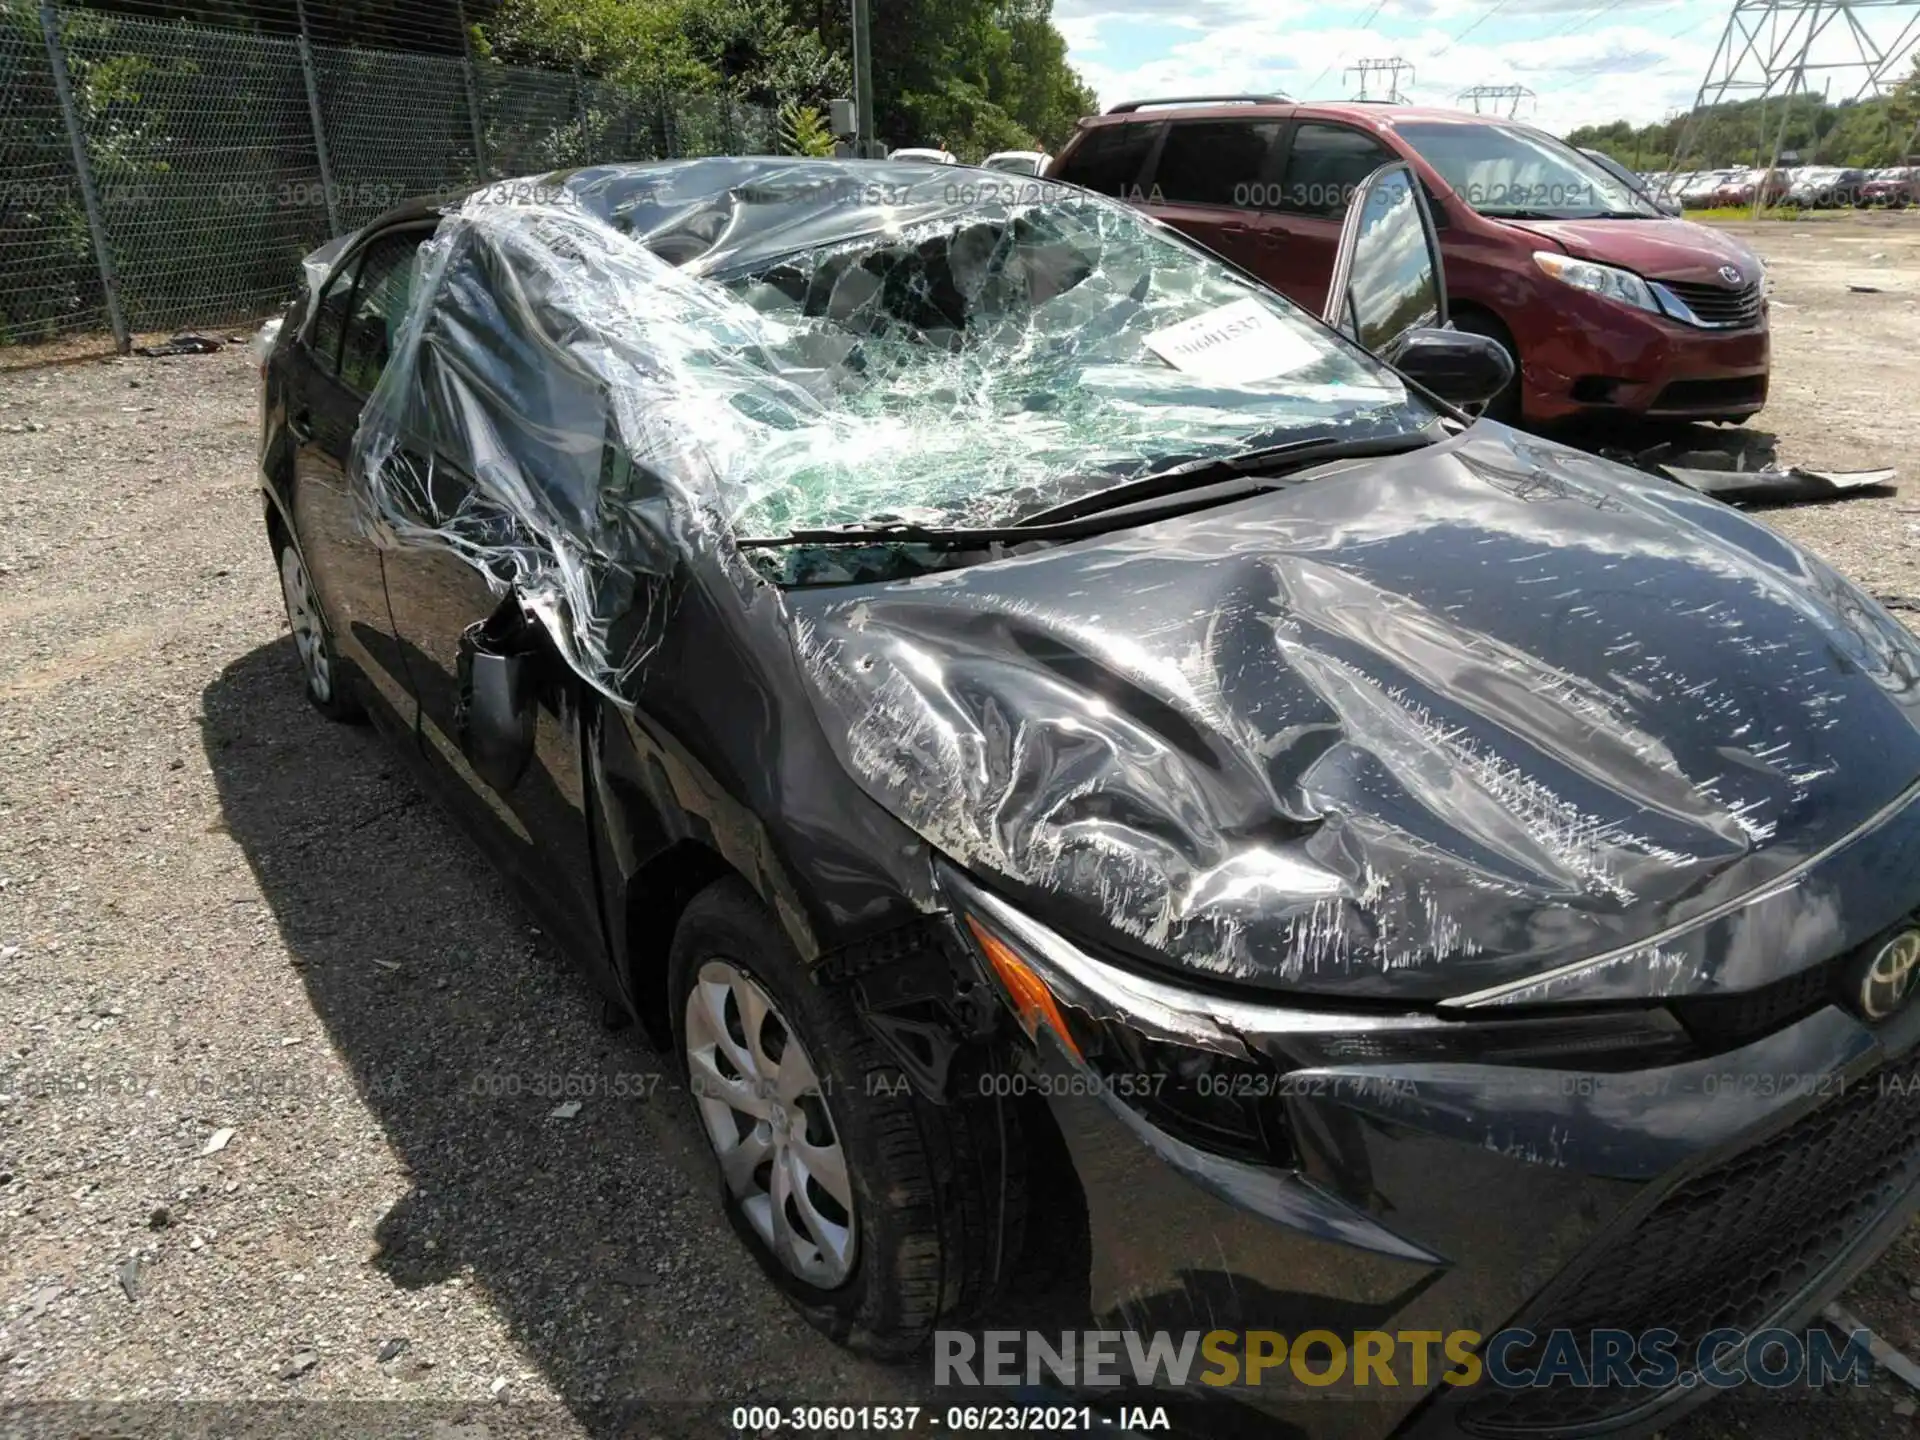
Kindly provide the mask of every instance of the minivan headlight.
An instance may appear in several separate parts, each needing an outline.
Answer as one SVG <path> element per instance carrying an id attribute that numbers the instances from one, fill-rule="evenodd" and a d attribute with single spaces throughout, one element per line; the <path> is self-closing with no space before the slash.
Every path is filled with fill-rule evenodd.
<path id="1" fill-rule="evenodd" d="M 1577 259 L 1555 252 L 1540 251 L 1533 254 L 1533 259 L 1541 271 L 1556 280 L 1618 302 L 1656 314 L 1662 313 L 1660 307 L 1646 281 L 1630 271 Z"/>

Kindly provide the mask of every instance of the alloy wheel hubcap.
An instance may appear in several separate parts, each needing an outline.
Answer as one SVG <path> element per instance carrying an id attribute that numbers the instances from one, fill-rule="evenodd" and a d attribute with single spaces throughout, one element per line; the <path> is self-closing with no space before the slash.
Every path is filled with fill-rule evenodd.
<path id="1" fill-rule="evenodd" d="M 691 1088 L 731 1197 L 755 1231 L 788 1271 L 815 1288 L 830 1289 L 845 1281 L 854 1266 L 857 1232 L 847 1158 L 827 1105 L 826 1089 L 805 1049 L 764 988 L 729 962 L 716 959 L 703 962 L 687 999 L 685 1034 Z"/>
<path id="2" fill-rule="evenodd" d="M 305 676 L 310 689 L 316 698 L 324 702 L 331 698 L 331 672 L 324 631 L 307 573 L 297 551 L 290 544 L 281 551 L 280 574 L 290 626 Z"/>

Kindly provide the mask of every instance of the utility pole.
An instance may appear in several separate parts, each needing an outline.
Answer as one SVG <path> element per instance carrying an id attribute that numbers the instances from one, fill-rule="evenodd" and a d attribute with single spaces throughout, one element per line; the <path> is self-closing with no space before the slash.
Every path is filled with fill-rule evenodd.
<path id="1" fill-rule="evenodd" d="M 1727 22 L 1675 146 L 1669 174 L 1681 173 L 1690 157 L 1704 110 L 1725 103 L 1758 98 L 1761 102 L 1756 151 L 1777 165 L 1794 97 L 1840 94 L 1842 104 L 1878 97 L 1892 90 L 1905 73 L 1920 36 L 1920 0 L 1734 0 Z M 1771 137 L 1767 132 L 1767 105 L 1777 99 L 1782 107 Z M 1764 182 L 1756 186 L 1756 211 L 1761 207 L 1767 188 Z"/>
<path id="2" fill-rule="evenodd" d="M 870 0 L 852 0 L 852 32 L 854 83 L 856 108 L 855 155 L 861 158 L 879 158 L 874 128 L 870 42 Z"/>
<path id="3" fill-rule="evenodd" d="M 1369 96 L 1369 77 L 1374 74 L 1385 74 L 1387 93 L 1384 98 L 1387 103 L 1402 104 L 1409 102 L 1400 87 L 1400 76 L 1404 71 L 1408 84 L 1414 80 L 1414 66 L 1398 57 L 1363 59 L 1346 68 L 1347 75 L 1359 74 L 1358 95 L 1351 98 L 1364 101 L 1381 97 Z"/>
<path id="4" fill-rule="evenodd" d="M 1503 104 L 1505 118 L 1517 118 L 1523 101 L 1534 101 L 1537 97 L 1530 88 L 1515 84 L 1502 85 L 1480 84 L 1459 92 L 1455 99 L 1471 103 L 1474 113 L 1500 113 Z M 1483 111 L 1483 102 L 1487 103 L 1488 109 Z"/>

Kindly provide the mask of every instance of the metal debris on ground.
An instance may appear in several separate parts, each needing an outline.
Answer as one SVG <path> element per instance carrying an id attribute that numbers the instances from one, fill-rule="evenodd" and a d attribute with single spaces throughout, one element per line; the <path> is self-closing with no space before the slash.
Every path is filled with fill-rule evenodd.
<path id="1" fill-rule="evenodd" d="M 223 348 L 223 341 L 193 332 L 182 332 L 156 344 L 134 347 L 132 353 L 147 358 L 161 358 L 180 355 L 213 353 Z"/>
<path id="2" fill-rule="evenodd" d="M 1882 490 L 1895 486 L 1898 473 L 1893 467 L 1853 471 L 1821 471 L 1799 466 L 1780 466 L 1767 457 L 1766 462 L 1748 468 L 1749 453 L 1708 450 L 1676 451 L 1669 441 L 1635 452 L 1603 448 L 1603 456 L 1664 477 L 1699 492 L 1734 503 L 1792 503 L 1828 499 L 1858 491 Z"/>
<path id="3" fill-rule="evenodd" d="M 1854 1313 L 1836 1301 L 1827 1305 L 1821 1313 L 1821 1318 L 1845 1339 L 1858 1334 L 1865 1334 L 1875 1371 L 1893 1375 L 1914 1391 L 1920 1392 L 1920 1365 L 1876 1334 Z"/>

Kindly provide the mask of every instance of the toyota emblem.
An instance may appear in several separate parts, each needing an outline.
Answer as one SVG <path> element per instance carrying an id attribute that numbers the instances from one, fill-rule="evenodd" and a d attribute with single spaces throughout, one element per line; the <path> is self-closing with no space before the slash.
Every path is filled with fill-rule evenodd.
<path id="1" fill-rule="evenodd" d="M 1719 276 L 1731 286 L 1740 286 L 1744 280 L 1743 272 L 1737 267 L 1730 265 L 1723 265 L 1719 270 Z"/>
<path id="2" fill-rule="evenodd" d="M 1883 1020 L 1898 1011 L 1911 997 L 1920 978 L 1920 929 L 1909 928 L 1895 935 L 1881 946 L 1862 975 L 1859 992 L 1859 1003 L 1862 1014 L 1869 1020 Z"/>

